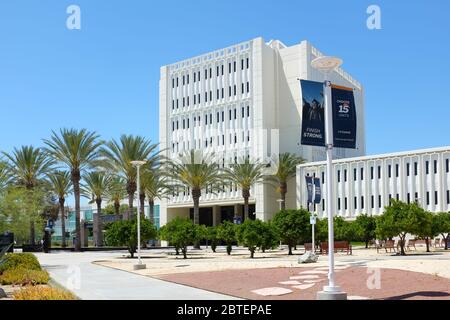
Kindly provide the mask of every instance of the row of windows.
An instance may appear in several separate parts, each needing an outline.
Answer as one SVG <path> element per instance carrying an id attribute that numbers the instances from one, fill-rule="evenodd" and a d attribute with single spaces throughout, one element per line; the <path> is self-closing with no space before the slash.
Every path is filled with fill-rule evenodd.
<path id="1" fill-rule="evenodd" d="M 176 77 L 172 78 L 172 88 L 179 87 L 180 83 L 183 85 L 189 84 L 190 80 L 190 74 L 186 74 L 180 77 Z M 236 60 L 228 63 L 228 73 L 230 74 L 237 71 L 237 64 Z M 204 79 L 213 78 L 213 67 L 208 68 L 204 69 Z M 249 58 L 241 59 L 240 64 L 241 70 L 244 70 L 244 68 L 249 69 Z M 217 78 L 219 75 L 224 75 L 224 64 L 216 66 L 216 74 Z M 193 73 L 193 81 L 194 83 L 201 80 L 201 71 L 197 71 Z"/>
<path id="2" fill-rule="evenodd" d="M 172 110 L 178 109 L 181 103 L 181 107 L 190 107 L 190 97 L 188 96 L 181 99 L 172 99 Z M 224 87 L 216 90 L 216 100 L 224 99 L 225 95 Z M 248 81 L 244 84 L 243 82 L 241 85 L 241 94 L 248 93 L 250 92 L 250 86 Z M 235 96 L 237 95 L 237 87 L 235 84 L 233 87 L 231 86 L 228 87 L 228 97 Z M 211 90 L 208 92 L 204 92 L 204 102 L 213 101 L 213 91 Z M 199 93 L 193 95 L 193 105 L 200 104 L 201 102 L 201 94 Z"/>
<path id="3" fill-rule="evenodd" d="M 413 193 L 415 194 L 413 200 L 410 193 L 407 193 L 407 199 L 406 201 L 408 204 L 412 202 L 420 201 L 418 194 L 418 192 Z M 431 196 L 430 192 L 426 192 L 426 205 L 431 205 Z M 438 192 L 436 190 L 434 193 L 434 206 L 439 204 Z M 377 203 L 378 208 L 382 208 L 382 196 L 378 194 Z M 364 210 L 364 195 L 360 197 L 360 204 L 359 209 Z M 450 190 L 446 190 L 446 203 L 450 205 Z M 375 198 L 372 194 L 370 204 L 371 208 L 374 209 L 375 207 Z M 347 197 L 344 197 L 344 201 L 343 209 L 346 210 L 348 209 L 348 204 Z M 341 210 L 342 206 L 341 205 L 341 198 L 337 198 L 337 210 Z M 358 197 L 354 196 L 354 209 L 358 209 Z M 389 205 L 394 195 L 390 194 L 388 195 L 389 201 Z M 322 207 L 325 211 L 325 201 L 323 198 L 322 203 Z M 399 195 L 398 192 L 395 197 L 399 201 Z"/>
<path id="4" fill-rule="evenodd" d="M 210 139 L 206 139 L 205 138 L 203 146 L 200 139 L 195 139 L 194 142 L 194 149 L 200 149 L 204 146 L 205 148 L 214 146 L 213 145 L 213 137 L 208 138 Z M 225 135 L 223 134 L 220 136 L 216 136 L 216 145 L 218 146 L 222 145 L 223 147 L 225 144 Z M 238 138 L 237 133 L 231 134 L 230 132 L 229 136 L 229 140 L 230 144 L 237 144 L 238 142 Z M 247 142 L 250 142 L 250 134 L 248 130 L 246 134 L 243 130 L 243 132 L 241 132 L 241 141 L 244 142 L 247 140 Z M 172 143 L 172 152 L 179 152 L 179 142 L 175 143 Z M 183 141 L 183 149 L 181 150 L 189 150 L 190 146 L 189 141 L 187 143 Z"/>
<path id="5" fill-rule="evenodd" d="M 245 107 L 247 108 L 241 107 L 241 118 L 245 118 L 245 116 L 250 117 L 250 106 Z M 216 113 L 216 121 L 217 123 L 225 121 L 225 112 L 221 111 Z M 213 123 L 213 113 L 208 114 L 204 115 L 204 124 L 207 125 Z M 237 119 L 237 110 L 235 107 L 233 110 L 229 109 L 229 120 Z M 182 123 L 182 129 L 190 129 L 190 119 L 188 118 L 182 120 L 181 125 Z M 201 116 L 194 116 L 193 121 L 194 119 L 194 127 L 201 124 Z M 179 120 L 172 122 L 172 131 L 179 130 Z"/>
<path id="6" fill-rule="evenodd" d="M 341 175 L 345 183 L 347 180 L 347 169 L 344 169 L 342 173 L 341 170 L 337 170 L 337 181 L 341 183 Z M 433 171 L 436 175 L 438 170 L 438 165 L 437 160 L 433 160 Z M 413 166 L 414 172 L 414 176 L 418 176 L 418 163 L 414 161 Z M 426 160 L 425 164 L 425 168 L 426 174 L 430 174 L 430 162 Z M 446 162 L 445 169 L 446 173 L 449 173 L 450 167 L 449 159 L 446 159 L 445 164 Z M 370 179 L 372 180 L 374 179 L 375 167 L 370 167 Z M 388 165 L 388 177 L 391 178 L 393 173 L 392 165 Z M 395 167 L 395 177 L 399 177 L 399 164 L 395 164 L 394 169 Z M 378 179 L 381 179 L 381 173 L 382 171 L 381 166 L 377 166 L 377 175 Z M 410 163 L 406 163 L 406 175 L 410 177 Z M 353 180 L 357 182 L 357 171 L 356 167 L 353 170 Z M 360 180 L 364 180 L 364 168 L 360 168 Z M 325 174 L 326 173 L 322 172 L 322 183 L 325 183 Z"/>

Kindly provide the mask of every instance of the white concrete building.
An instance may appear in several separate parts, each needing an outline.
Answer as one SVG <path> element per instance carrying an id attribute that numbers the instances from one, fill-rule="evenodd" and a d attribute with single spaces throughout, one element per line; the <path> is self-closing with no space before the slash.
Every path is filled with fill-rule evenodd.
<path id="1" fill-rule="evenodd" d="M 300 146 L 301 114 L 302 100 L 299 79 L 323 81 L 323 76 L 309 65 L 311 61 L 322 54 L 307 41 L 288 47 L 278 40 L 273 40 L 267 43 L 261 38 L 255 39 L 162 67 L 160 78 L 160 144 L 167 157 L 174 157 L 184 151 L 192 149 L 202 149 L 208 153 L 214 152 L 223 164 L 246 156 L 262 160 L 282 152 L 296 153 L 309 161 L 325 160 L 325 148 Z M 200 222 L 206 224 L 216 224 L 233 217 L 236 211 L 241 216 L 243 201 L 240 190 L 233 188 L 217 195 L 202 191 L 201 203 Z M 340 68 L 331 75 L 331 80 L 336 84 L 354 88 L 358 123 L 357 150 L 335 149 L 335 158 L 341 158 L 365 155 L 364 110 L 363 90 L 362 85 Z M 259 219 L 267 220 L 279 209 L 278 196 L 273 187 L 266 185 L 258 185 L 251 192 L 251 210 Z M 172 198 L 161 202 L 161 225 L 177 216 L 189 216 L 193 203 L 188 190 L 184 190 Z M 287 207 L 296 207 L 295 178 L 288 186 Z"/>
<path id="2" fill-rule="evenodd" d="M 334 187 L 335 215 L 349 219 L 353 219 L 360 214 L 364 213 L 374 215 L 382 214 L 385 206 L 389 204 L 391 198 L 409 203 L 417 200 L 424 209 L 433 212 L 445 212 L 450 211 L 450 147 L 437 148 L 353 158 L 334 160 Z M 320 217 L 327 216 L 326 199 L 326 162 L 316 162 L 300 165 L 297 170 L 297 208 L 306 207 L 307 198 L 305 176 L 308 175 L 320 178 L 322 183 L 323 196 L 322 203 L 315 206 L 316 211 Z"/>

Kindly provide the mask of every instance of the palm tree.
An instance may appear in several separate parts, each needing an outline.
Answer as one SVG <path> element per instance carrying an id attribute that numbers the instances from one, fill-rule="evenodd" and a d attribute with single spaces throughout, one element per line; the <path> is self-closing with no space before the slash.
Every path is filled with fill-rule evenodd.
<path id="1" fill-rule="evenodd" d="M 212 192 L 222 189 L 223 181 L 219 166 L 213 159 L 213 155 L 203 155 L 200 150 L 191 150 L 182 155 L 177 159 L 169 163 L 168 176 L 175 181 L 187 187 L 191 190 L 194 206 L 194 224 L 199 225 L 199 200 L 201 196 L 201 190 L 207 188 Z M 195 246 L 198 247 L 198 242 Z"/>
<path id="2" fill-rule="evenodd" d="M 101 153 L 107 159 L 106 166 L 114 171 L 119 173 L 126 181 L 126 188 L 128 196 L 129 210 L 125 215 L 125 219 L 128 219 L 133 211 L 133 206 L 134 196 L 137 189 L 136 177 L 137 175 L 136 168 L 131 163 L 131 161 L 138 160 L 146 160 L 147 164 L 142 169 L 146 166 L 153 167 L 159 158 L 159 152 L 156 151 L 158 144 L 152 144 L 151 141 L 140 136 L 122 135 L 120 141 L 112 140 L 107 143 L 105 148 L 102 148 Z"/>
<path id="3" fill-rule="evenodd" d="M 22 146 L 20 149 L 14 148 L 12 155 L 4 152 L 3 153 L 8 160 L 8 170 L 12 178 L 16 184 L 23 187 L 29 191 L 33 191 L 37 187 L 42 184 L 44 177 L 51 169 L 53 162 L 42 149 L 31 146 Z M 35 222 L 34 215 L 30 213 L 30 237 L 31 245 L 35 245 Z"/>
<path id="4" fill-rule="evenodd" d="M 288 153 L 281 153 L 278 158 L 275 165 L 275 172 L 271 180 L 274 180 L 278 185 L 278 191 L 281 197 L 281 208 L 282 210 L 286 209 L 286 195 L 288 191 L 287 185 L 290 180 L 296 176 L 296 166 L 305 162 L 304 159 L 294 154 Z"/>
<path id="5" fill-rule="evenodd" d="M 7 163 L 4 162 L 0 160 L 0 193 L 9 185 L 10 181 L 10 175 L 8 171 Z"/>
<path id="6" fill-rule="evenodd" d="M 72 191 L 72 184 L 70 172 L 66 171 L 55 171 L 47 175 L 47 177 L 50 189 L 51 192 L 58 197 L 60 216 L 61 214 L 61 221 L 62 243 L 62 247 L 65 248 L 66 246 L 65 216 L 65 197 L 69 195 Z"/>
<path id="7" fill-rule="evenodd" d="M 86 129 L 79 130 L 75 129 L 60 129 L 59 134 L 53 131 L 50 139 L 44 141 L 48 153 L 56 160 L 67 167 L 70 171 L 75 199 L 76 229 L 76 238 L 75 251 L 81 251 L 81 246 L 80 210 L 80 182 L 82 172 L 98 164 L 99 154 L 98 150 L 102 143 L 99 139 L 99 136 L 94 132 L 87 131 Z"/>
<path id="8" fill-rule="evenodd" d="M 103 171 L 94 171 L 90 172 L 83 176 L 84 184 L 82 188 L 82 194 L 86 197 L 91 199 L 90 203 L 96 203 L 97 207 L 97 211 L 94 215 L 93 220 L 93 224 L 94 246 L 99 247 L 103 246 L 101 215 L 103 198 L 105 197 L 110 184 L 111 178 L 109 174 Z"/>
<path id="9" fill-rule="evenodd" d="M 127 194 L 125 186 L 125 181 L 122 177 L 118 176 L 112 176 L 109 184 L 107 189 L 105 193 L 105 197 L 108 201 L 108 202 L 113 204 L 115 213 L 117 215 L 121 214 L 120 213 L 120 205 L 121 201 L 127 197 Z"/>
<path id="10" fill-rule="evenodd" d="M 244 199 L 244 219 L 248 219 L 249 213 L 249 203 L 250 191 L 251 187 L 257 183 L 262 182 L 264 175 L 263 173 L 266 166 L 258 161 L 252 162 L 247 157 L 239 163 L 232 164 L 227 168 L 224 169 L 225 179 L 231 183 L 237 185 L 242 191 L 242 196 Z"/>
<path id="11" fill-rule="evenodd" d="M 149 217 L 151 222 L 154 223 L 154 205 L 156 199 L 168 198 L 173 192 L 173 185 L 170 185 L 169 180 L 161 171 L 161 168 L 151 170 L 147 169 L 143 173 L 141 181 L 143 182 L 142 187 L 148 200 L 149 206 Z"/>

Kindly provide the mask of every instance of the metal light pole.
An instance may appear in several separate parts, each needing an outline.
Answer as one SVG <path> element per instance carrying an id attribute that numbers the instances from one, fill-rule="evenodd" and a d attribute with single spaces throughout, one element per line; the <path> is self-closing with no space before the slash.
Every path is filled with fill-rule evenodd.
<path id="1" fill-rule="evenodd" d="M 333 219 L 334 215 L 333 176 L 332 154 L 333 148 L 333 134 L 332 111 L 332 104 L 331 83 L 329 80 L 329 74 L 339 67 L 343 62 L 340 58 L 323 56 L 315 59 L 311 63 L 312 67 L 324 74 L 324 93 L 325 115 L 325 141 L 327 152 L 327 184 L 327 201 L 328 223 L 328 247 L 329 269 L 328 277 L 329 281 L 328 286 L 324 286 L 322 291 L 317 293 L 317 299 L 322 300 L 346 300 L 347 294 L 340 289 L 335 283 L 334 260 L 334 223 Z"/>
<path id="2" fill-rule="evenodd" d="M 146 161 L 131 161 L 131 164 L 137 168 L 137 195 L 138 199 L 137 212 L 137 246 L 138 260 L 138 264 L 134 265 L 133 268 L 134 270 L 145 269 L 147 265 L 143 264 L 142 265 L 141 256 L 141 250 L 140 223 L 140 203 L 139 199 L 140 193 L 140 167 L 146 163 Z"/>

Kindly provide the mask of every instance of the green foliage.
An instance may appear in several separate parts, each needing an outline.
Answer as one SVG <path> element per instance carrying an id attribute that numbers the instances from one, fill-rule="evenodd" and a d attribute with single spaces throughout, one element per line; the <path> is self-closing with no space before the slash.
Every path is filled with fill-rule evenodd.
<path id="1" fill-rule="evenodd" d="M 376 236 L 375 232 L 376 228 L 376 218 L 372 216 L 370 216 L 366 214 L 362 214 L 358 216 L 354 222 L 357 237 L 361 240 L 365 242 L 366 247 L 367 249 L 369 241 L 375 238 Z M 354 240 L 358 240 L 356 239 L 351 239 Z"/>
<path id="2" fill-rule="evenodd" d="M 448 236 L 450 232 L 450 213 L 444 212 L 439 212 L 441 213 L 434 214 L 431 218 L 431 223 L 430 232 L 432 237 L 439 235 L 443 237 L 444 241 Z M 446 240 L 445 242 L 445 247 L 446 251 L 448 248 L 448 244 Z"/>
<path id="3" fill-rule="evenodd" d="M 264 223 L 260 219 L 254 220 L 247 219 L 242 224 L 238 226 L 237 231 L 237 237 L 238 241 L 248 248 L 250 252 L 250 257 L 254 259 L 254 253 L 257 247 L 261 246 L 264 241 L 264 237 L 263 235 L 266 230 Z"/>
<path id="4" fill-rule="evenodd" d="M 20 268 L 30 270 L 41 270 L 41 267 L 36 256 L 30 253 L 7 253 L 4 259 L 4 263 L 0 265 L 0 274 L 1 274 L 9 270 Z"/>
<path id="5" fill-rule="evenodd" d="M 169 244 L 173 245 L 177 248 L 180 248 L 182 251 L 184 259 L 187 259 L 187 247 L 197 241 L 205 237 L 206 230 L 204 226 L 195 225 L 190 219 L 185 219 L 178 217 L 169 222 L 161 228 L 159 233 L 161 239 L 169 242 Z"/>
<path id="6" fill-rule="evenodd" d="M 416 235 L 420 235 L 423 230 L 429 230 L 431 222 L 426 212 L 415 203 L 408 204 L 397 200 L 392 200 L 390 206 L 385 207 L 385 212 L 377 218 L 376 234 L 381 238 L 391 238 L 397 235 L 400 239 L 401 254 L 405 255 L 404 247 L 405 243 L 405 238 L 408 233 Z"/>
<path id="7" fill-rule="evenodd" d="M 341 217 L 334 216 L 334 239 L 337 241 L 346 241 L 351 242 L 360 240 L 360 236 L 358 227 L 354 221 L 347 221 Z M 328 240 L 328 218 L 317 220 L 316 227 L 316 240 L 323 242 Z"/>
<path id="8" fill-rule="evenodd" d="M 300 239 L 306 241 L 310 235 L 310 226 L 309 219 L 310 215 L 309 212 L 303 209 L 298 210 L 282 210 L 275 214 L 272 220 L 274 226 L 277 232 L 279 237 L 282 242 L 288 245 L 289 251 L 288 255 L 292 255 L 292 246 L 293 248 Z"/>
<path id="9" fill-rule="evenodd" d="M 206 235 L 206 239 L 210 242 L 211 248 L 213 252 L 216 252 L 216 248 L 220 240 L 220 239 L 218 236 L 218 227 L 214 226 L 209 226 L 211 227 L 207 227 Z"/>
<path id="10" fill-rule="evenodd" d="M 269 222 L 263 222 L 263 227 L 262 240 L 259 246 L 261 251 L 265 253 L 265 250 L 272 249 L 276 248 L 279 244 L 279 235 L 274 225 L 271 221 L 267 221 Z"/>
<path id="11" fill-rule="evenodd" d="M 222 224 L 217 227 L 217 234 L 218 238 L 226 243 L 227 250 L 227 254 L 230 255 L 232 250 L 232 244 L 237 240 L 236 235 L 236 229 L 237 229 L 236 225 L 228 221 L 224 221 Z"/>
<path id="12" fill-rule="evenodd" d="M 7 270 L 0 275 L 0 283 L 3 285 L 22 285 L 20 286 L 28 285 L 47 284 L 49 280 L 49 274 L 44 270 L 33 270 L 21 267 Z"/>
<path id="13" fill-rule="evenodd" d="M 131 220 L 122 220 L 111 223 L 106 227 L 105 238 L 108 245 L 117 246 L 127 246 L 129 252 L 132 258 L 133 258 L 137 248 L 137 222 L 136 218 Z M 141 219 L 140 227 L 141 231 L 141 241 L 142 243 L 148 240 L 155 238 L 157 233 L 156 229 L 150 221 L 145 219 Z"/>

